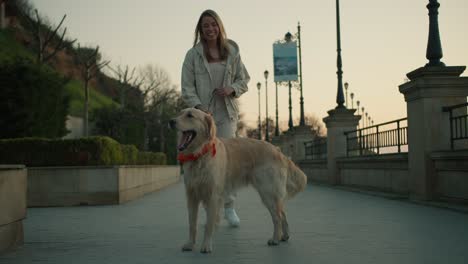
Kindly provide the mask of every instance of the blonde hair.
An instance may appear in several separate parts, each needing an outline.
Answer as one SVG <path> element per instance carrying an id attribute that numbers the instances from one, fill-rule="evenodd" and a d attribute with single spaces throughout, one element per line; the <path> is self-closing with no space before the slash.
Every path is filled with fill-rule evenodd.
<path id="1" fill-rule="evenodd" d="M 194 46 L 200 41 L 203 45 L 205 55 L 209 61 L 213 59 L 207 51 L 206 45 L 206 41 L 202 38 L 202 21 L 203 17 L 207 17 L 208 16 L 213 18 L 216 22 L 219 28 L 219 33 L 217 41 L 217 45 L 221 60 L 225 60 L 229 53 L 226 32 L 223 25 L 222 21 L 219 16 L 215 11 L 209 9 L 204 11 L 203 11 L 199 18 L 198 22 L 195 29 Z"/>

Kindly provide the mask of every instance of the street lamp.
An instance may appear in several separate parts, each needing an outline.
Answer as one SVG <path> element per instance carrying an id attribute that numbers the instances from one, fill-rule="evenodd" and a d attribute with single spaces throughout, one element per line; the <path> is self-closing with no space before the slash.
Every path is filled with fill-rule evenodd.
<path id="1" fill-rule="evenodd" d="M 301 46 L 302 48 L 301 42 L 301 38 L 300 23 L 298 22 L 298 41 L 299 61 L 299 70 L 300 94 L 300 126 L 305 126 L 304 107 L 303 92 L 302 65 Z"/>
<path id="2" fill-rule="evenodd" d="M 261 108 L 260 97 L 260 93 L 261 83 L 259 82 L 257 83 L 258 95 L 258 108 L 259 106 L 258 115 L 258 139 L 261 140 Z"/>
<path id="3" fill-rule="evenodd" d="M 352 93 L 350 94 L 351 102 L 351 109 L 354 109 L 354 102 L 353 104 L 354 93 Z"/>
<path id="4" fill-rule="evenodd" d="M 292 107 L 291 90 L 292 86 L 291 81 L 288 81 L 289 91 L 289 121 L 288 123 L 289 131 L 292 131 L 293 127 L 292 112 Z M 292 39 L 292 34 L 289 32 L 287 32 L 284 38 L 286 42 L 290 42 Z"/>
<path id="5" fill-rule="evenodd" d="M 366 112 L 365 115 L 366 118 L 363 120 L 366 121 L 368 117 L 368 112 Z M 369 126 L 369 123 L 367 123 L 367 126 Z"/>
<path id="6" fill-rule="evenodd" d="M 349 86 L 348 82 L 345 82 L 344 84 L 345 88 L 345 92 L 346 96 L 345 103 L 346 108 L 348 108 L 348 86 Z"/>
<path id="7" fill-rule="evenodd" d="M 278 115 L 279 117 L 278 112 L 278 84 L 279 83 L 275 82 L 276 94 L 276 119 L 275 136 L 278 137 L 279 135 L 279 130 Z"/>
<path id="8" fill-rule="evenodd" d="M 266 100 L 266 127 L 265 140 L 268 141 L 269 141 L 269 125 L 268 108 L 268 93 L 267 84 L 267 80 L 269 73 L 266 69 L 264 72 L 265 82 Z"/>
<path id="9" fill-rule="evenodd" d="M 338 80 L 337 95 L 336 99 L 337 107 L 335 108 L 343 108 L 344 99 L 342 83 L 342 73 L 343 75 L 342 67 L 341 46 L 340 25 L 339 1 L 340 0 L 336 0 L 336 15 L 337 37 L 337 76 Z"/>
<path id="10" fill-rule="evenodd" d="M 359 115 L 360 112 L 359 111 L 360 107 L 359 109 L 360 103 L 359 99 L 358 101 L 357 99 L 357 114 Z"/>
<path id="11" fill-rule="evenodd" d="M 362 112 L 360 113 L 362 113 L 363 121 L 363 127 L 365 127 L 364 120 L 365 110 L 364 112 L 365 108 L 363 107 L 361 107 Z"/>

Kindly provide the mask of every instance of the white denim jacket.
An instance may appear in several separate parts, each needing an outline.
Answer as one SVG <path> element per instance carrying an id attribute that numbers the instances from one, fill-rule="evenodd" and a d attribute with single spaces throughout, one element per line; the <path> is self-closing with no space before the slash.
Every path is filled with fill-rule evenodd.
<path id="1" fill-rule="evenodd" d="M 198 43 L 187 52 L 182 69 L 181 85 L 182 91 L 182 98 L 189 107 L 194 107 L 201 104 L 205 109 L 209 108 L 212 98 L 213 90 L 220 87 L 212 87 L 212 80 L 207 59 L 204 54 L 202 43 Z M 225 97 L 225 101 L 228 112 L 230 118 L 238 119 L 239 109 L 236 99 L 248 90 L 248 84 L 250 77 L 240 57 L 238 45 L 233 40 L 228 40 L 229 54 L 226 63 L 226 68 L 223 83 L 223 87 L 230 87 L 234 89 L 234 96 Z"/>

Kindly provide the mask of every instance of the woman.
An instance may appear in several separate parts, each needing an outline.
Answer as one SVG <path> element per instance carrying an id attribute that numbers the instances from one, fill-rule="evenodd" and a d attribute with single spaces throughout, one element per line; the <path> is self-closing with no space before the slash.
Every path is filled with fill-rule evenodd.
<path id="1" fill-rule="evenodd" d="M 187 53 L 183 64 L 182 73 L 182 98 L 189 107 L 194 107 L 212 114 L 216 123 L 218 137 L 231 138 L 236 136 L 236 134 L 239 111 L 236 99 L 248 90 L 247 84 L 251 78 L 241 60 L 238 46 L 234 41 L 227 39 L 223 24 L 217 13 L 212 10 L 206 10 L 201 14 L 196 27 L 194 45 Z M 234 205 L 235 193 L 229 193 L 225 195 L 225 217 L 231 226 L 239 226 L 240 221 L 234 209 Z"/>

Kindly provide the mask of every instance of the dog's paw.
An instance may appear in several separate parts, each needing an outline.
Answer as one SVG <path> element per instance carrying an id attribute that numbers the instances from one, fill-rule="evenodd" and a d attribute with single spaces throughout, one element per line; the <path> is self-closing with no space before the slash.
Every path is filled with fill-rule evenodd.
<path id="1" fill-rule="evenodd" d="M 281 238 L 281 241 L 285 242 L 289 240 L 289 238 L 290 238 L 288 234 L 285 234 L 287 235 L 283 235 Z"/>
<path id="2" fill-rule="evenodd" d="M 269 239 L 267 243 L 269 246 L 275 246 L 279 245 L 279 241 L 278 240 L 270 239 Z"/>
<path id="3" fill-rule="evenodd" d="M 203 245 L 205 246 L 202 246 L 200 252 L 205 254 L 207 253 L 211 253 L 212 251 L 212 250 L 211 246 L 207 245 Z"/>
<path id="4" fill-rule="evenodd" d="M 188 242 L 182 246 L 182 251 L 193 251 L 194 245 L 194 243 L 190 242 Z"/>

